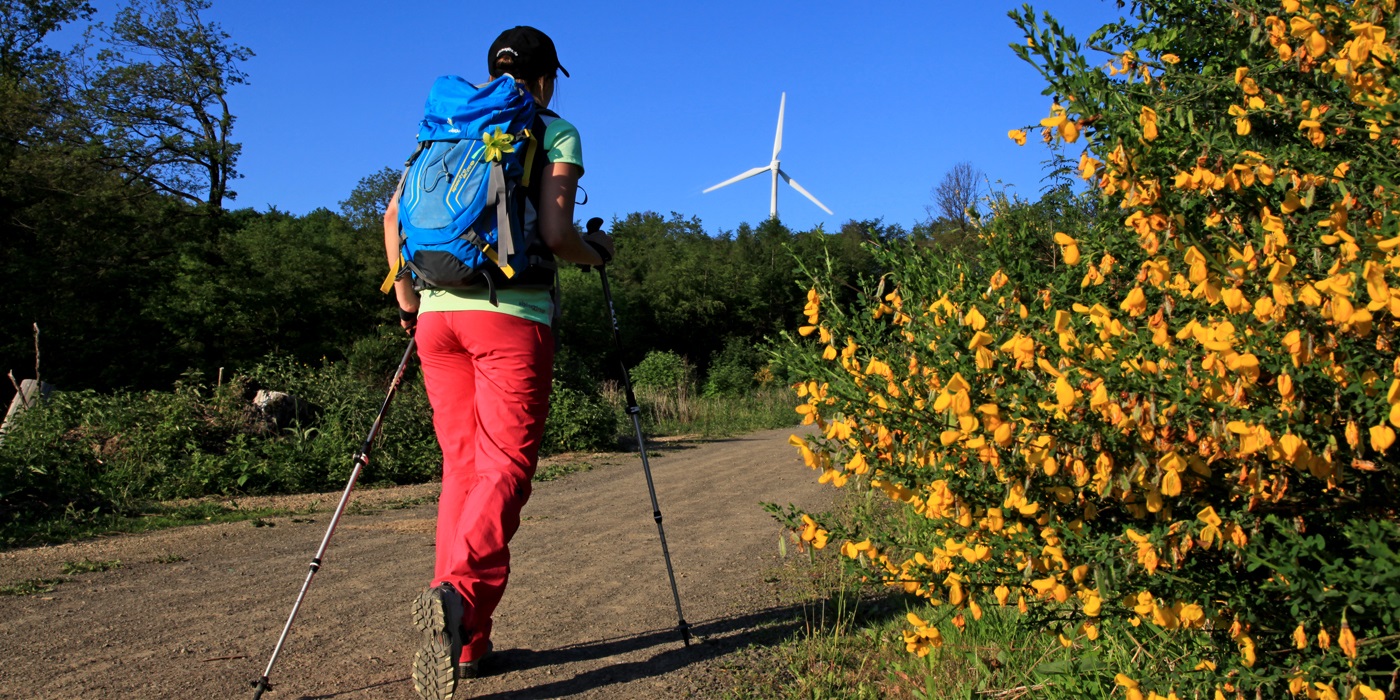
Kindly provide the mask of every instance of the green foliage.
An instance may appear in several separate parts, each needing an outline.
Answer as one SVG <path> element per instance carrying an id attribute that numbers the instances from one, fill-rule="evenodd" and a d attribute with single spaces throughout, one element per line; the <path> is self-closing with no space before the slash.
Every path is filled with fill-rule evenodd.
<path id="1" fill-rule="evenodd" d="M 692 382 L 692 367 L 686 359 L 672 351 L 651 351 L 630 371 L 632 384 L 639 389 L 650 389 L 665 392 L 674 392 L 685 393 Z"/>
<path id="2" fill-rule="evenodd" d="M 618 254 L 608 268 L 623 346 L 622 364 L 635 367 L 650 350 L 670 351 L 704 363 L 721 351 L 730 338 L 742 339 L 755 346 L 782 330 L 795 330 L 794 320 L 782 311 L 784 304 L 799 303 L 803 290 L 794 283 L 800 263 L 815 264 L 829 256 L 838 275 L 853 285 L 860 276 L 874 273 L 869 256 L 859 244 L 873 237 L 897 234 L 897 228 L 875 222 L 853 222 L 834 235 L 819 229 L 797 233 L 770 219 L 757 227 L 742 224 L 736 231 L 707 235 L 698 220 L 673 215 L 669 220 L 649 211 L 614 220 L 610 232 L 615 236 Z M 607 312 L 595 277 L 567 269 L 560 275 L 565 294 L 560 337 L 583 357 L 597 360 L 614 352 Z M 616 379 L 617 359 L 596 365 L 605 377 Z M 703 364 L 696 369 L 703 376 L 709 369 Z"/>
<path id="3" fill-rule="evenodd" d="M 348 477 L 352 459 L 382 402 L 389 372 L 381 365 L 370 379 L 362 378 L 344 362 L 313 368 L 286 358 L 271 358 L 215 388 L 191 374 L 172 391 L 100 395 L 94 392 L 57 392 L 17 417 L 0 448 L 0 542 L 16 545 L 35 532 L 36 523 L 47 520 L 98 521 L 113 515 L 130 515 L 145 509 L 154 501 L 205 496 L 329 490 L 340 487 Z M 408 379 L 401 388 L 385 422 L 368 471 L 362 477 L 366 483 L 421 483 L 438 474 L 440 458 L 421 381 Z M 313 419 L 278 429 L 247 402 L 257 386 L 287 392 L 315 407 Z"/>
<path id="4" fill-rule="evenodd" d="M 755 374 L 763 361 L 762 352 L 751 343 L 739 338 L 729 338 L 722 350 L 711 359 L 703 393 L 707 396 L 740 396 L 752 391 L 756 384 Z"/>
<path id="5" fill-rule="evenodd" d="M 604 403 L 600 395 L 573 388 L 556 381 L 552 389 L 549 414 L 546 425 L 541 451 L 545 454 L 576 451 L 608 450 L 616 446 L 619 425 L 617 413 Z"/>
<path id="6" fill-rule="evenodd" d="M 358 337 L 383 302 L 372 285 L 382 264 L 382 243 L 351 228 L 342 218 L 323 209 L 299 218 L 277 212 L 260 215 L 241 213 L 239 226 L 225 231 L 209 244 L 188 250 L 169 271 L 169 289 L 163 303 L 153 303 L 151 313 L 171 329 L 172 341 L 203 367 L 219 364 L 242 365 L 267 352 L 288 353 L 307 362 L 338 355 L 349 337 Z"/>

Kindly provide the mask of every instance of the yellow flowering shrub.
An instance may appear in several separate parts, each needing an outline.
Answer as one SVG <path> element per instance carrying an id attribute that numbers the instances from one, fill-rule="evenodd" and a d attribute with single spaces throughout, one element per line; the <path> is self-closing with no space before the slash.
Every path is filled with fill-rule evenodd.
<path id="1" fill-rule="evenodd" d="M 1400 76 L 1395 71 L 1400 23 L 1394 0 L 1344 2 L 1147 0 L 1129 5 L 1129 19 L 1095 32 L 1086 48 L 1112 57 L 1097 64 L 1052 19 L 1012 13 L 1028 40 L 1014 49 L 1041 70 L 1055 99 L 1041 123 L 1008 133 L 1019 144 L 1030 134 L 1075 154 L 1089 195 L 1033 204 L 1000 202 L 981 229 L 977 255 L 888 243 L 873 252 L 885 272 L 855 306 L 830 304 L 834 282 L 814 273 L 803 333 L 784 354 L 802 403 L 797 410 L 818 434 L 791 440 L 824 484 L 880 492 L 906 507 L 898 528 L 865 521 L 843 524 L 802 513 L 802 538 L 817 549 L 828 545 L 881 582 L 927 600 L 942 617 L 910 615 L 903 646 L 921 656 L 944 642 L 940 621 L 971 626 L 993 605 L 1017 608 L 1025 624 L 1086 648 L 1131 639 L 1149 649 L 1153 663 L 1096 672 L 1128 698 L 1381 697 L 1391 694 L 1400 653 L 1400 448 L 1394 445 L 1400 422 L 1400 280 L 1400 158 Z"/>

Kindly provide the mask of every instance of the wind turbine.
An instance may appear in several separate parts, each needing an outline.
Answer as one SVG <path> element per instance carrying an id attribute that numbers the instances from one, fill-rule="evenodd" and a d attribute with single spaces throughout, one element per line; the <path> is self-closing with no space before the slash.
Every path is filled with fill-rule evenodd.
<path id="1" fill-rule="evenodd" d="M 779 155 L 782 143 L 783 120 L 785 108 L 785 91 L 781 97 L 777 128 L 771 162 L 765 166 L 754 168 L 739 175 L 704 190 L 704 194 L 765 172 L 771 172 L 771 180 L 770 217 L 777 218 L 777 211 L 778 181 L 780 177 L 787 183 L 831 216 L 833 212 L 802 187 L 785 172 L 780 167 Z"/>

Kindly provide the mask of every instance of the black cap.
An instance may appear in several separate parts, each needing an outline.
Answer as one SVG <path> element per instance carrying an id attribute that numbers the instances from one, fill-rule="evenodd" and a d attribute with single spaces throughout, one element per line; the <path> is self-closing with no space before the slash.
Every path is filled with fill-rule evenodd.
<path id="1" fill-rule="evenodd" d="M 494 73 L 497 57 L 504 52 L 514 52 L 514 71 L 511 75 L 524 80 L 530 80 L 552 73 L 556 68 L 568 78 L 569 73 L 559 62 L 555 46 L 552 40 L 540 30 L 527 26 L 518 26 L 501 33 L 491 45 L 488 54 L 488 72 Z"/>

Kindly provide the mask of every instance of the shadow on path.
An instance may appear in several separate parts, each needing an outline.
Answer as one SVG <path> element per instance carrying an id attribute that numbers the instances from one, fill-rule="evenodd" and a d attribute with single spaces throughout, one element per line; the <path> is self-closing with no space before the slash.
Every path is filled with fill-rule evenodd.
<path id="1" fill-rule="evenodd" d="M 676 629 L 653 630 L 635 635 L 566 646 L 548 650 L 510 649 L 500 651 L 493 655 L 487 672 L 497 673 L 599 660 L 658 647 L 663 649 L 646 659 L 609 665 L 580 673 L 574 676 L 534 687 L 476 696 L 477 700 L 503 700 L 507 698 L 526 700 L 541 700 L 579 693 L 607 686 L 666 674 L 689 665 L 723 656 L 737 649 L 753 645 L 772 645 L 780 643 L 802 626 L 803 606 L 798 605 L 769 609 L 739 616 L 716 619 L 691 625 L 693 644 L 684 647 Z"/>
<path id="2" fill-rule="evenodd" d="M 540 700 L 575 694 L 608 686 L 666 674 L 692 664 L 718 658 L 738 649 L 754 645 L 767 646 L 781 643 L 804 624 L 804 608 L 800 604 L 692 624 L 692 644 L 686 648 L 675 628 L 653 630 L 633 635 L 564 646 L 540 651 L 518 648 L 500 650 L 489 656 L 484 669 L 491 676 L 540 668 L 602 660 L 658 647 L 665 648 L 646 659 L 609 665 L 583 672 L 571 677 L 529 688 L 505 690 L 487 695 L 472 696 L 478 700 Z M 296 700 L 329 700 L 395 684 L 409 682 L 412 678 L 405 676 L 332 693 L 300 696 Z"/>
<path id="3" fill-rule="evenodd" d="M 410 676 L 403 676 L 405 677 L 386 680 L 347 690 L 332 693 L 317 695 L 303 695 L 298 697 L 297 700 L 325 700 L 354 694 L 373 689 L 412 681 Z"/>

